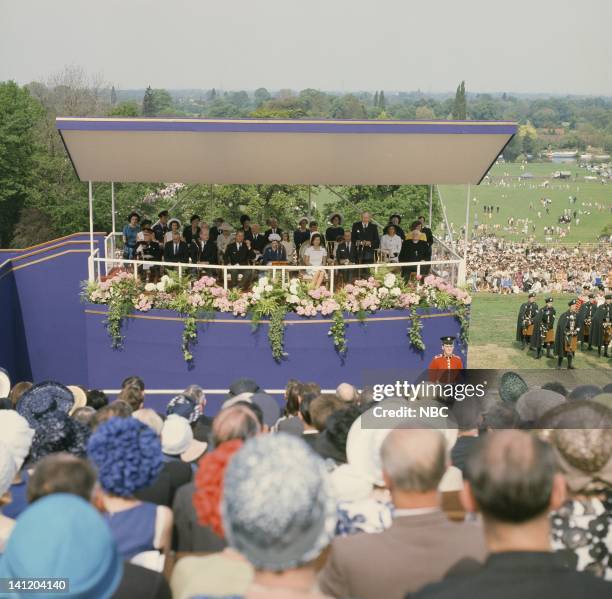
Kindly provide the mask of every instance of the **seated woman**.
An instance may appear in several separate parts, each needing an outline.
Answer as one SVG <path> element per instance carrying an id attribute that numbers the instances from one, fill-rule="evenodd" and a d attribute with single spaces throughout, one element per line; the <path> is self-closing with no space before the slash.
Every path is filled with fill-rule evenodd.
<path id="1" fill-rule="evenodd" d="M 273 262 L 287 262 L 287 256 L 284 245 L 280 242 L 281 238 L 280 235 L 272 233 L 269 237 L 270 243 L 264 250 L 262 256 L 262 264 L 267 265 Z"/>
<path id="2" fill-rule="evenodd" d="M 287 257 L 287 261 L 292 264 L 296 264 L 296 247 L 293 241 L 289 240 L 289 232 L 285 231 L 282 233 L 282 237 L 281 244 L 285 248 L 285 252 Z"/>
<path id="3" fill-rule="evenodd" d="M 311 238 L 310 245 L 304 252 L 304 265 L 312 267 L 320 267 L 325 265 L 327 257 L 327 251 L 322 245 L 322 236 L 318 233 L 314 233 Z M 306 272 L 306 277 L 312 279 L 313 288 L 320 287 L 325 279 L 325 271 L 319 268 L 309 268 Z"/>
<path id="4" fill-rule="evenodd" d="M 162 454 L 160 440 L 152 429 L 135 418 L 114 417 L 100 425 L 90 438 L 88 446 L 88 458 L 97 467 L 106 519 L 122 558 L 128 561 L 145 552 L 156 551 L 166 554 L 170 551 L 173 520 L 172 512 L 168 507 L 138 500 L 135 496 L 136 491 L 148 486 L 156 479 L 162 468 Z"/>

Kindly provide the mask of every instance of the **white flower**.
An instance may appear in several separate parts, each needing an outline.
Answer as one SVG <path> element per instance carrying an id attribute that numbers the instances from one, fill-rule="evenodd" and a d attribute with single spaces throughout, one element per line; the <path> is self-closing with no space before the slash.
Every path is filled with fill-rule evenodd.
<path id="1" fill-rule="evenodd" d="M 289 296 L 288 301 L 290 303 L 294 304 L 298 304 L 300 301 L 299 297 L 297 295 L 293 294 Z"/>
<path id="2" fill-rule="evenodd" d="M 162 292 L 165 291 L 165 283 L 162 277 L 162 279 L 156 286 L 157 290 Z"/>
<path id="3" fill-rule="evenodd" d="M 264 290 L 267 292 L 271 292 L 273 290 L 273 286 L 268 284 L 269 285 L 265 285 Z"/>
<path id="4" fill-rule="evenodd" d="M 259 279 L 258 284 L 260 287 L 264 287 L 268 285 L 268 278 L 265 276 L 264 276 Z"/>
<path id="5" fill-rule="evenodd" d="M 161 277 L 161 283 L 162 281 L 165 285 L 166 284 L 170 282 L 171 282 L 171 278 L 167 275 L 166 274 Z"/>
<path id="6" fill-rule="evenodd" d="M 147 283 L 144 288 L 146 292 L 151 292 L 156 290 L 156 285 L 153 283 Z"/>
<path id="7" fill-rule="evenodd" d="M 402 293 L 400 288 L 398 287 L 394 287 L 390 290 L 390 294 L 395 297 L 399 297 L 401 294 Z"/>
<path id="8" fill-rule="evenodd" d="M 389 273 L 385 275 L 384 280 L 384 286 L 390 289 L 390 288 L 395 287 L 394 286 L 396 282 L 396 277 L 393 273 Z"/>
<path id="9" fill-rule="evenodd" d="M 378 293 L 379 297 L 386 297 L 389 293 L 389 289 L 385 287 L 382 287 L 378 289 Z"/>
<path id="10" fill-rule="evenodd" d="M 260 290 L 255 289 L 252 296 L 253 300 L 257 301 L 261 299 L 261 295 L 259 291 Z"/>

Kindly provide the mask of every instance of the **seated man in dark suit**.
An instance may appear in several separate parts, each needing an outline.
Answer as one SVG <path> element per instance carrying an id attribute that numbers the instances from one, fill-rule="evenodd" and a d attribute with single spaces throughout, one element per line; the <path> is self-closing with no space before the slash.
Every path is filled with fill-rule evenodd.
<path id="1" fill-rule="evenodd" d="M 217 244 L 210 240 L 210 233 L 208 228 L 202 227 L 199 232 L 199 239 L 194 239 L 190 246 L 190 255 L 192 263 L 209 264 L 218 264 L 218 253 Z M 204 273 L 210 274 L 215 277 L 217 270 L 208 269 L 194 270 L 197 278 Z"/>
<path id="2" fill-rule="evenodd" d="M 397 429 L 390 432 L 383 443 L 381 451 L 383 478 L 395 508 L 391 527 L 377 534 L 363 533 L 333 539 L 328 560 L 319 578 L 321 592 L 334 597 L 358 597 L 362 599 L 401 599 L 407 591 L 416 591 L 425 584 L 439 580 L 460 559 L 469 558 L 482 561 L 486 554 L 482 527 L 474 523 L 452 523 L 441 509 L 438 486 L 449 465 L 446 442 L 442 433 L 432 429 Z"/>
<path id="3" fill-rule="evenodd" d="M 612 596 L 612 583 L 596 577 L 591 572 L 577 572 L 574 564 L 570 566 L 560 554 L 552 553 L 549 513 L 558 509 L 564 503 L 566 492 L 566 480 L 558 471 L 553 448 L 529 432 L 516 430 L 507 430 L 490 433 L 481 438 L 467 460 L 465 473 L 467 481 L 462 497 L 465 509 L 470 512 L 479 511 L 483 517 L 485 537 L 490 555 L 482 567 L 465 561 L 458 563 L 446 580 L 427 586 L 411 597 L 421 599 L 465 599 L 492 597 L 499 599 L 549 599 L 567 599 L 579 597 L 601 599 Z"/>
<path id="4" fill-rule="evenodd" d="M 181 240 L 181 232 L 177 230 L 173 232 L 172 241 L 167 242 L 164 247 L 164 262 L 184 263 L 188 263 L 189 259 L 189 249 L 187 243 Z"/>
<path id="5" fill-rule="evenodd" d="M 224 258 L 226 264 L 233 265 L 248 265 L 250 261 L 255 259 L 255 253 L 252 248 L 250 240 L 244 240 L 244 234 L 242 230 L 237 230 L 234 242 L 228 244 Z M 248 269 L 234 269 L 230 271 L 231 273 L 231 280 L 232 286 L 236 286 L 238 282 L 238 275 L 243 274 L 242 287 L 245 291 L 248 288 L 253 277 L 252 271 Z"/>
<path id="6" fill-rule="evenodd" d="M 344 233 L 343 240 L 337 245 L 335 259 L 337 264 L 342 265 L 355 264 L 357 259 L 356 244 L 351 239 L 351 231 L 345 231 Z M 354 277 L 354 273 L 353 269 L 343 269 L 338 271 L 342 276 L 343 280 L 347 283 L 351 283 Z"/>
<path id="7" fill-rule="evenodd" d="M 399 259 L 399 263 L 410 262 L 420 262 L 426 260 L 428 248 L 426 242 L 420 239 L 421 234 L 418 228 L 411 229 L 410 237 L 402 243 Z M 402 274 L 407 281 L 416 276 L 417 270 L 417 265 L 402 267 Z M 424 268 L 420 268 L 420 274 L 425 275 Z"/>

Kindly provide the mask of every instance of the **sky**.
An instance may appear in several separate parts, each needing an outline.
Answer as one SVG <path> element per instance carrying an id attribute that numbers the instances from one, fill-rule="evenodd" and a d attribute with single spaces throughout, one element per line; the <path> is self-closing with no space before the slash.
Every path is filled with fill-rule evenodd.
<path id="1" fill-rule="evenodd" d="M 496 92 L 612 95 L 612 0 L 418 0 L 101 0 L 0 0 L 0 80 L 12 79 L 22 84 L 35 80 L 44 81 L 70 64 L 79 66 L 121 89 L 151 87 L 172 89 L 215 88 L 232 90 L 313 88 L 332 91 L 374 90 L 440 92 L 452 91 L 463 78 L 469 91 Z"/>

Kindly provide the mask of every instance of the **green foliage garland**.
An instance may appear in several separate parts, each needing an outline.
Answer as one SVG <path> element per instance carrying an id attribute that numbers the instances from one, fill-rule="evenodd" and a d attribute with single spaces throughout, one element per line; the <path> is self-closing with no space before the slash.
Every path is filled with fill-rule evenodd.
<path id="1" fill-rule="evenodd" d="M 274 360 L 279 362 L 287 355 L 284 349 L 284 328 L 285 330 L 284 319 L 287 312 L 280 306 L 273 311 L 270 317 L 268 333 L 268 338 Z"/>
<path id="2" fill-rule="evenodd" d="M 330 329 L 329 333 L 333 338 L 334 346 L 342 358 L 347 353 L 346 329 L 346 324 L 342 310 L 336 310 L 333 315 L 333 323 Z"/>
<path id="3" fill-rule="evenodd" d="M 411 315 L 411 325 L 408 331 L 408 335 L 410 339 L 410 344 L 416 349 L 421 352 L 425 351 L 426 347 L 422 337 L 421 331 L 423 327 L 420 316 L 417 312 L 415 307 L 412 307 L 410 311 Z"/>

